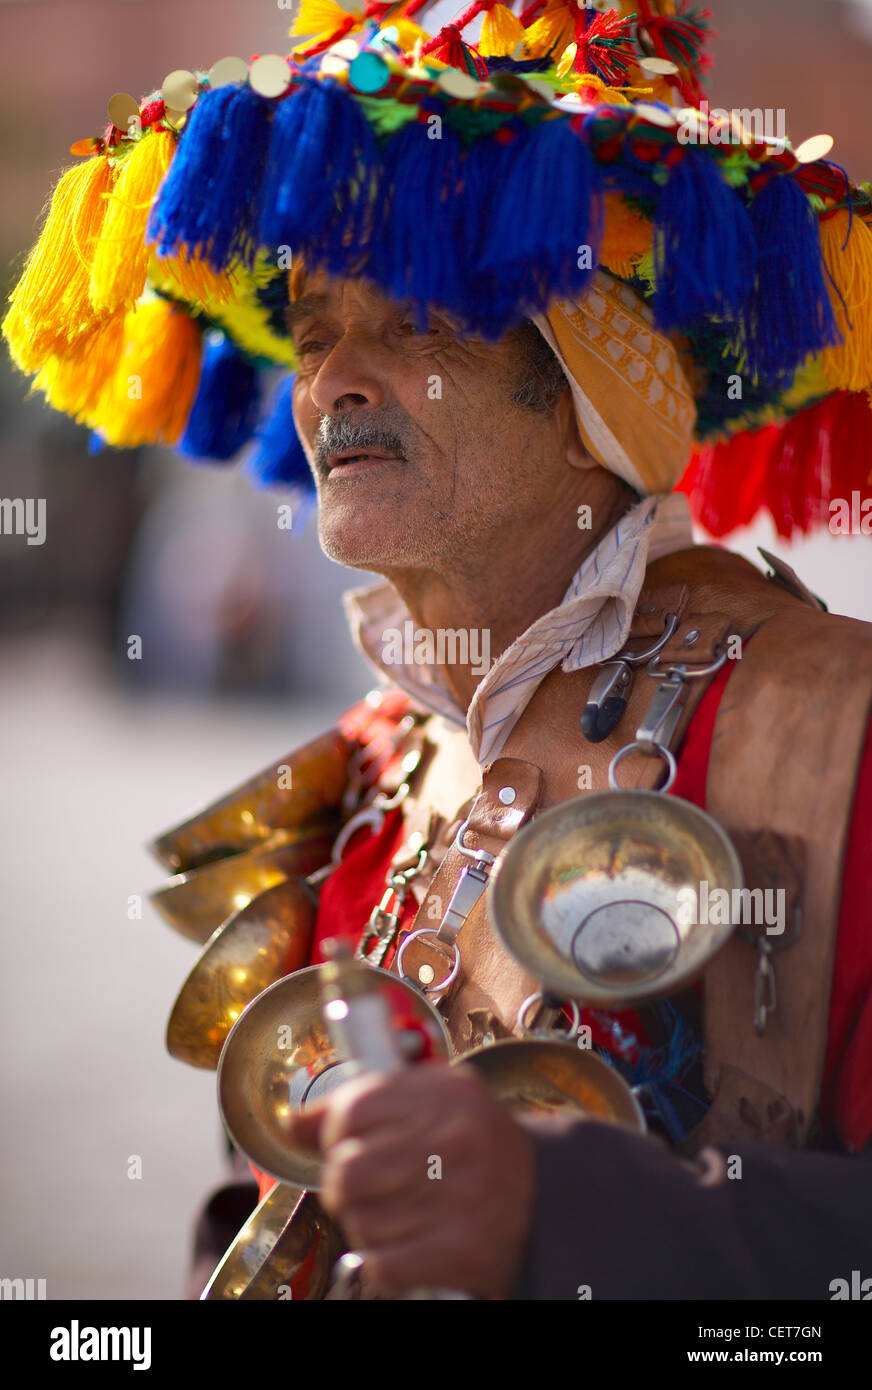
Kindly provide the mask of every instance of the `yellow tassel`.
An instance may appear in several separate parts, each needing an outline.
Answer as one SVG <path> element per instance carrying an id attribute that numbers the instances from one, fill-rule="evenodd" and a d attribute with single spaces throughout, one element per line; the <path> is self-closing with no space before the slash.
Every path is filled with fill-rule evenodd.
<path id="1" fill-rule="evenodd" d="M 199 308 L 207 304 L 228 304 L 236 301 L 236 276 L 233 269 L 220 273 L 216 272 L 205 262 L 190 254 L 187 248 L 182 248 L 179 257 L 151 257 L 149 261 L 148 276 L 151 283 L 177 298 L 181 298 Z"/>
<path id="2" fill-rule="evenodd" d="M 477 48 L 482 56 L 490 57 L 512 56 L 516 43 L 525 41 L 526 33 L 519 19 L 504 5 L 498 3 L 485 13 L 482 25 L 480 42 Z"/>
<path id="3" fill-rule="evenodd" d="M 599 259 L 602 265 L 621 279 L 630 279 L 634 274 L 639 260 L 652 249 L 652 224 L 626 202 L 617 192 L 607 192 L 603 197 L 604 215 L 604 225 Z"/>
<path id="4" fill-rule="evenodd" d="M 154 131 L 142 137 L 120 163 L 117 178 L 95 254 L 90 289 L 92 303 L 97 311 L 109 312 L 132 307 L 143 292 L 150 251 L 145 244 L 145 232 L 149 211 L 174 154 L 175 138 L 170 132 Z"/>
<path id="5" fill-rule="evenodd" d="M 851 230 L 848 238 L 849 214 L 846 208 L 819 222 L 823 255 L 832 280 L 829 290 L 838 327 L 844 338 L 844 343 L 825 349 L 822 354 L 823 368 L 830 388 L 860 391 L 872 387 L 872 229 L 856 213 L 850 221 Z"/>
<path id="6" fill-rule="evenodd" d="M 81 423 L 90 424 L 108 380 L 116 369 L 123 341 L 124 315 L 119 315 L 79 339 L 65 358 L 50 358 L 33 380 L 32 389 L 43 393 L 51 407 L 72 416 Z"/>
<path id="7" fill-rule="evenodd" d="M 569 44 L 574 41 L 574 24 L 572 14 L 565 0 L 549 0 L 542 14 L 525 32 L 525 57 L 531 58 L 551 56 L 553 63 L 557 61 Z"/>
<path id="8" fill-rule="evenodd" d="M 119 447 L 131 447 L 151 443 L 174 444 L 183 432 L 199 382 L 201 346 L 200 328 L 185 311 L 164 300 L 158 299 L 140 304 L 125 316 L 124 339 L 115 370 L 88 421 L 109 443 Z"/>
<path id="9" fill-rule="evenodd" d="M 333 0 L 303 0 L 294 23 L 289 32 L 292 35 L 326 35 L 340 29 L 346 22 L 351 12 L 355 14 L 355 27 L 359 27 L 363 18 L 361 14 L 345 10 Z"/>
<path id="10" fill-rule="evenodd" d="M 11 297 L 11 307 L 2 327 L 14 361 L 23 371 L 37 372 L 52 355 L 64 355 L 73 340 L 93 330 L 99 319 L 89 301 L 90 270 L 96 241 L 104 221 L 106 194 L 110 191 L 114 176 L 106 156 L 95 156 L 66 170 L 57 184 L 40 238 L 31 252 L 24 271 Z"/>

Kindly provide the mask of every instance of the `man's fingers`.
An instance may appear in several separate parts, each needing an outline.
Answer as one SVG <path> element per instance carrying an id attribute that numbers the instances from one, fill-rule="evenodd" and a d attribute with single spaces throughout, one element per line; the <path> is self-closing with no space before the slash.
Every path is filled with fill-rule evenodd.
<path id="1" fill-rule="evenodd" d="M 294 1145 L 316 1150 L 323 1150 L 322 1132 L 327 1116 L 329 1102 L 325 1101 L 316 1105 L 293 1112 L 287 1122 L 286 1130 L 288 1138 Z"/>
<path id="2" fill-rule="evenodd" d="M 399 1127 L 380 1131 L 378 1137 L 344 1139 L 332 1146 L 327 1153 L 321 1195 L 326 1207 L 341 1208 L 390 1200 L 408 1201 L 411 1196 L 419 1196 L 423 1200 L 432 1192 L 433 1184 L 428 1178 L 428 1161 L 433 1149 L 409 1136 L 405 1129 Z"/>
<path id="3" fill-rule="evenodd" d="M 338 1088 L 324 1103 L 327 1109 L 327 1115 L 321 1134 L 322 1146 L 329 1147 L 347 1138 L 363 1136 L 375 1130 L 404 1127 L 410 1135 L 424 1131 L 432 1119 L 426 1107 L 422 1109 L 413 1074 L 432 1064 L 422 1063 L 417 1067 L 383 1076 L 369 1076 L 350 1081 Z"/>

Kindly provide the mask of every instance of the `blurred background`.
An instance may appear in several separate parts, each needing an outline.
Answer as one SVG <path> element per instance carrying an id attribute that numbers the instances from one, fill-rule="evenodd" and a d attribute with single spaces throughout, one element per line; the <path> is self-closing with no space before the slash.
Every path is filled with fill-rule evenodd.
<path id="1" fill-rule="evenodd" d="M 163 1049 L 163 1024 L 196 951 L 144 905 L 141 921 L 128 919 L 128 899 L 157 885 L 162 875 L 143 847 L 153 835 L 322 729 L 375 682 L 347 636 L 338 595 L 367 578 L 339 568 L 320 555 L 313 520 L 299 536 L 277 529 L 276 494 L 256 494 L 233 470 L 198 467 L 158 451 L 89 454 L 87 432 L 46 410 L 0 353 L 0 496 L 47 498 L 46 541 L 29 546 L 24 535 L 0 535 L 0 882 L 2 886 L 2 1091 L 0 1277 L 46 1278 L 48 1298 L 177 1298 L 181 1294 L 194 1209 L 223 1170 L 213 1075 L 171 1060 Z M 112 92 L 148 93 L 174 68 L 206 67 L 223 55 L 285 51 L 292 10 L 268 0 L 0 0 L 0 188 L 0 270 L 4 300 L 36 235 L 47 195 L 75 140 L 101 131 Z M 793 143 L 824 130 L 836 137 L 833 157 L 859 177 L 872 174 L 866 95 L 872 64 L 872 0 L 723 0 L 715 13 L 711 105 L 784 108 Z M 730 542 L 752 559 L 759 544 L 785 557 L 834 611 L 872 620 L 869 542 L 826 534 L 788 546 L 763 523 Z M 462 7 L 441 2 L 424 20 L 431 32 Z M 142 636 L 143 660 L 127 660 L 129 635 Z M 142 1179 L 127 1178 L 131 1155 L 142 1158 Z"/>

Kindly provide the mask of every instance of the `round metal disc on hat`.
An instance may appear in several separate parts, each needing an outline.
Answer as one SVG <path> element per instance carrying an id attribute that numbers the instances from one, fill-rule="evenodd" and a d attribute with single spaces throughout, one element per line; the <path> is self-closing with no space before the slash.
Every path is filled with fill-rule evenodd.
<path id="1" fill-rule="evenodd" d="M 468 74 L 452 67 L 442 70 L 436 80 L 437 86 L 448 95 L 461 99 L 470 99 L 481 94 L 481 84 Z"/>
<path id="2" fill-rule="evenodd" d="M 133 96 L 125 92 L 120 92 L 114 94 L 109 100 L 107 109 L 109 118 L 118 129 L 126 131 L 131 119 L 140 117 L 139 104 Z"/>
<path id="3" fill-rule="evenodd" d="M 385 88 L 390 78 L 390 71 L 387 64 L 375 53 L 367 51 L 358 54 L 349 67 L 349 82 L 352 88 L 363 93 L 374 93 Z"/>
<path id="4" fill-rule="evenodd" d="M 193 106 L 198 96 L 198 84 L 195 75 L 187 70 L 174 70 L 165 77 L 161 89 L 161 94 L 166 107 L 176 112 L 185 112 Z"/>
<path id="5" fill-rule="evenodd" d="M 353 38 L 346 38 L 337 42 L 328 50 L 331 55 L 352 60 L 356 57 L 359 51 L 359 43 Z"/>
<path id="6" fill-rule="evenodd" d="M 346 57 L 335 55 L 332 51 L 327 53 L 322 57 L 319 70 L 322 75 L 332 77 L 343 76 L 349 71 L 350 60 Z"/>
<path id="7" fill-rule="evenodd" d="M 678 72 L 678 66 L 670 60 L 652 56 L 641 58 L 639 64 L 643 71 L 649 72 L 654 75 L 671 75 Z"/>
<path id="8" fill-rule="evenodd" d="M 535 79 L 525 79 L 525 85 L 537 95 L 550 103 L 554 101 L 555 95 L 555 89 L 545 82 Z"/>
<path id="9" fill-rule="evenodd" d="M 809 164 L 826 157 L 834 145 L 834 140 L 832 136 L 823 133 L 808 138 L 799 145 L 793 152 L 797 161 L 803 164 Z"/>
<path id="10" fill-rule="evenodd" d="M 217 61 L 210 70 L 208 76 L 210 87 L 213 89 L 236 82 L 243 82 L 247 80 L 249 71 L 249 64 L 244 60 L 234 56 L 228 56 Z"/>
<path id="11" fill-rule="evenodd" d="M 249 71 L 249 81 L 252 88 L 261 95 L 267 97 L 278 97 L 286 91 L 291 79 L 290 69 L 285 59 L 277 55 L 265 55 L 256 59 L 251 65 Z"/>
<path id="12" fill-rule="evenodd" d="M 673 127 L 676 123 L 676 119 L 673 113 L 652 103 L 643 103 L 636 104 L 636 112 L 649 123 L 665 127 Z"/>

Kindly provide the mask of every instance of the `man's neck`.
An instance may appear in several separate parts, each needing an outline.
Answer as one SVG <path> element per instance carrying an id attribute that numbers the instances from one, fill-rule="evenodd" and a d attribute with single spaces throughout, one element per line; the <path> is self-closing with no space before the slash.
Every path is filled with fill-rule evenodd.
<path id="1" fill-rule="evenodd" d="M 459 562 L 444 570 L 393 571 L 386 576 L 408 609 L 418 634 L 432 634 L 433 657 L 441 666 L 449 688 L 463 709 L 467 709 L 484 674 L 482 654 L 494 661 L 540 617 L 559 605 L 575 572 L 634 502 L 634 494 L 618 479 L 601 471 L 589 476 L 592 484 L 584 502 L 591 507 L 591 528 L 579 529 L 577 508 L 560 507 L 558 516 L 549 515 L 542 525 L 500 542 L 499 551 L 477 554 L 469 565 Z M 465 634 L 466 660 L 447 659 L 457 654 L 452 639 L 440 641 L 438 636 L 447 632 Z"/>

